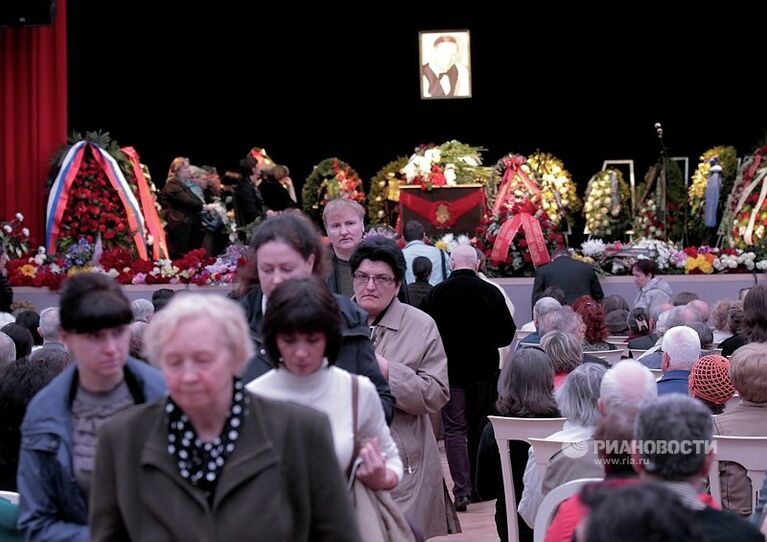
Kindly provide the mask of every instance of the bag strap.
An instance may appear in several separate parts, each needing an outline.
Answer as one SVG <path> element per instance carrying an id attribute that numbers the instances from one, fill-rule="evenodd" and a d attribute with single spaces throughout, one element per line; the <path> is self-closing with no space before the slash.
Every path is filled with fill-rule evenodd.
<path id="1" fill-rule="evenodd" d="M 446 258 L 445 251 L 440 249 L 441 259 L 441 266 L 442 270 L 443 280 L 445 280 L 448 278 L 446 264 Z"/>
<path id="2" fill-rule="evenodd" d="M 353 467 L 361 447 L 361 440 L 358 425 L 358 388 L 359 388 L 357 375 L 351 373 L 352 399 L 352 420 L 354 440 L 354 444 L 352 456 L 348 467 L 347 468 L 347 479 L 351 476 Z"/>

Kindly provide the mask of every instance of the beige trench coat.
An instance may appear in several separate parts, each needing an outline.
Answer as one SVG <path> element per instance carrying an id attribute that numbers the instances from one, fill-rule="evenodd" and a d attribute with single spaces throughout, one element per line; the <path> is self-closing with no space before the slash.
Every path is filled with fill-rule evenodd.
<path id="1" fill-rule="evenodd" d="M 399 507 L 426 538 L 460 532 L 460 526 L 445 487 L 440 456 L 428 414 L 439 412 L 449 399 L 449 390 L 446 355 L 434 320 L 424 312 L 401 303 L 395 298 L 373 332 L 373 341 L 376 352 L 389 361 L 389 384 L 396 401 L 391 433 L 399 449 L 404 468 L 403 478 L 391 493 Z"/>

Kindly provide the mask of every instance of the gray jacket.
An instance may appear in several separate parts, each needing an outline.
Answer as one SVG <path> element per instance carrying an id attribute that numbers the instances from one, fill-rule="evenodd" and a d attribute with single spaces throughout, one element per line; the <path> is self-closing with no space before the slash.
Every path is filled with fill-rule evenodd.
<path id="1" fill-rule="evenodd" d="M 75 479 L 73 467 L 73 429 L 71 407 L 78 384 L 77 365 L 71 364 L 32 399 L 27 409 L 21 428 L 21 445 L 17 480 L 20 497 L 18 525 L 26 540 L 43 541 L 88 540 L 88 504 Z M 140 361 L 129 358 L 124 369 L 126 382 L 137 404 L 155 400 L 165 395 L 165 385 L 162 375 L 155 369 Z"/>
<path id="2" fill-rule="evenodd" d="M 645 286 L 640 289 L 634 302 L 634 308 L 640 307 L 645 308 L 650 312 L 654 306 L 671 302 L 673 295 L 671 287 L 662 277 L 654 276 Z"/>

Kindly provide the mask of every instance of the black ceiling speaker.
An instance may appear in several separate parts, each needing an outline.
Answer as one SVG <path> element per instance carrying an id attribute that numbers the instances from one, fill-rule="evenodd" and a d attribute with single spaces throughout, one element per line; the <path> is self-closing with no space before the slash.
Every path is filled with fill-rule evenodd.
<path id="1" fill-rule="evenodd" d="M 55 0 L 0 0 L 0 26 L 14 27 L 25 26 L 33 26 L 50 25 L 54 21 L 56 5 Z"/>

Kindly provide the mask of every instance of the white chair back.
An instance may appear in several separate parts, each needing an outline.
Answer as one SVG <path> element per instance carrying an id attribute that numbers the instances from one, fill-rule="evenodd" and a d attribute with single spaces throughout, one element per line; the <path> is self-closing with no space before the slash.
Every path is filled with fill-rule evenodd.
<path id="1" fill-rule="evenodd" d="M 709 472 L 710 490 L 711 495 L 716 501 L 721 503 L 721 488 L 719 476 L 719 461 L 729 461 L 737 463 L 747 470 L 747 475 L 751 482 L 752 500 L 752 507 L 757 501 L 757 497 L 767 472 L 767 463 L 765 459 L 767 455 L 767 437 L 722 436 L 715 434 L 716 453 Z"/>
<path id="2" fill-rule="evenodd" d="M 607 350 L 605 351 L 589 351 L 583 352 L 599 358 L 607 362 L 608 364 L 613 365 L 621 360 L 623 350 Z"/>
<path id="3" fill-rule="evenodd" d="M 651 373 L 656 377 L 656 380 L 658 380 L 663 377 L 663 373 L 662 369 L 650 369 Z"/>
<path id="4" fill-rule="evenodd" d="M 586 446 L 586 442 L 573 442 L 569 440 L 548 440 L 544 438 L 530 438 L 530 444 L 533 448 L 533 452 L 535 455 L 535 466 L 538 467 L 538 473 L 541 478 L 541 482 L 546 476 L 546 470 L 551 462 L 551 458 L 568 446 L 572 445 L 577 447 L 582 445 Z"/>
<path id="5" fill-rule="evenodd" d="M 629 351 L 627 342 L 615 341 L 608 339 L 607 342 L 615 346 L 618 351 L 620 351 L 622 356 L 627 357 L 628 357 L 629 354 L 628 349 Z"/>
<path id="6" fill-rule="evenodd" d="M 14 504 L 18 505 L 19 501 L 19 494 L 15 492 L 3 490 L 0 490 L 0 498 L 3 498 L 8 501 Z"/>
<path id="7" fill-rule="evenodd" d="M 509 542 L 518 542 L 519 536 L 516 501 L 513 482 L 512 468 L 509 453 L 509 440 L 530 442 L 530 437 L 545 437 L 562 430 L 566 418 L 519 418 L 495 416 L 488 416 L 492 424 L 499 450 L 502 472 L 506 509 L 508 537 Z"/>
<path id="8" fill-rule="evenodd" d="M 579 443 L 574 443 L 570 441 L 552 440 L 548 440 L 544 438 L 531 438 L 530 442 L 534 452 L 535 462 L 539 471 L 540 479 L 544 480 L 546 471 L 552 458 L 565 447 L 572 444 L 579 445 Z"/>
<path id="9" fill-rule="evenodd" d="M 645 349 L 629 349 L 631 356 L 634 360 L 636 360 L 643 355 L 644 355 L 647 350 Z"/>
<path id="10" fill-rule="evenodd" d="M 585 478 L 583 479 L 578 479 L 567 482 L 555 488 L 545 496 L 539 507 L 535 520 L 534 531 L 534 542 L 543 542 L 547 531 L 557 507 L 565 500 L 579 492 L 584 485 L 601 482 L 603 478 Z"/>

